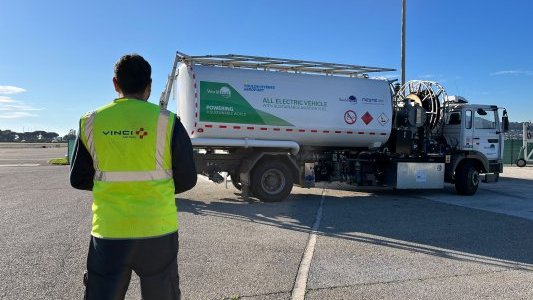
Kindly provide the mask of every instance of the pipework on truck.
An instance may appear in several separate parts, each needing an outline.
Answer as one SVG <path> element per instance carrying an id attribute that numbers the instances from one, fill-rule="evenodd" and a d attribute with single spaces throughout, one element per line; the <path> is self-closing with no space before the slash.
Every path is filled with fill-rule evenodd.
<path id="1" fill-rule="evenodd" d="M 280 201 L 289 195 L 293 185 L 311 187 L 320 182 L 342 182 L 359 188 L 412 189 L 441 189 L 445 182 L 453 183 L 461 196 L 475 194 L 483 175 L 485 181 L 496 181 L 502 171 L 503 131 L 509 126 L 505 109 L 500 123 L 498 106 L 468 104 L 467 100 L 458 96 L 448 96 L 444 88 L 436 82 L 424 81 L 409 81 L 403 87 L 386 80 L 369 78 L 368 73 L 395 71 L 385 68 L 239 55 L 225 55 L 189 56 L 178 52 L 173 70 L 161 99 L 161 105 L 166 106 L 173 85 L 177 96 L 178 112 L 196 150 L 195 161 L 198 172 L 217 182 L 222 179 L 220 172 L 228 172 L 235 187 L 242 190 L 244 195 L 256 197 L 264 201 Z"/>

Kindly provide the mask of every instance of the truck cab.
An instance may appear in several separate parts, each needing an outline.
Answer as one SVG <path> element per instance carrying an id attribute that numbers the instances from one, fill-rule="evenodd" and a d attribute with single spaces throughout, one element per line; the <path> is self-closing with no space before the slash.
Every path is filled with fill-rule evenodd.
<path id="1" fill-rule="evenodd" d="M 506 116 L 500 123 L 498 107 L 493 105 L 487 105 L 469 104 L 465 98 L 458 96 L 448 96 L 448 102 L 447 113 L 444 121 L 443 134 L 452 153 L 451 158 L 449 176 L 450 182 L 453 182 L 453 171 L 458 167 L 462 160 L 471 160 L 471 164 L 476 165 L 479 173 L 485 173 L 497 179 L 499 173 L 503 172 L 503 166 L 502 162 L 504 142 L 503 138 L 504 124 L 507 121 Z"/>

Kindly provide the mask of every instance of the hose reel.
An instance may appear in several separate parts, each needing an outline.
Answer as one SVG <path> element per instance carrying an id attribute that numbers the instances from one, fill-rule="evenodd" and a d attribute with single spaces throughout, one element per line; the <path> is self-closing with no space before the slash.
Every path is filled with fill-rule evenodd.
<path id="1" fill-rule="evenodd" d="M 412 80 L 406 83 L 401 87 L 395 97 L 396 106 L 402 110 L 407 111 L 409 116 L 409 124 L 418 128 L 423 127 L 431 132 L 436 129 L 440 123 L 442 116 L 442 109 L 447 95 L 445 89 L 438 83 L 431 81 Z"/>

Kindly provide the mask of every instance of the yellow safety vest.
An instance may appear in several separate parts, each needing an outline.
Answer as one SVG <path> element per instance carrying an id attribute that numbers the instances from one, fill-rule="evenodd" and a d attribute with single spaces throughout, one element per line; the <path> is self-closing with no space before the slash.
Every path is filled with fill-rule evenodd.
<path id="1" fill-rule="evenodd" d="M 101 238 L 129 239 L 159 236 L 178 231 L 177 210 L 175 203 L 170 144 L 175 115 L 167 110 L 161 110 L 157 105 L 137 99 L 119 98 L 111 103 L 83 116 L 80 123 L 80 135 L 93 160 L 95 172 L 93 191 L 93 204 L 92 235 Z"/>

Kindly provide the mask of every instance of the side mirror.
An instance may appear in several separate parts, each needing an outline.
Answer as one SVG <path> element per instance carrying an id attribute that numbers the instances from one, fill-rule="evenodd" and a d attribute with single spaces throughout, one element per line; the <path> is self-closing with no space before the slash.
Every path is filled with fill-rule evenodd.
<path id="1" fill-rule="evenodd" d="M 509 124 L 508 115 L 506 110 L 503 111 L 502 122 L 503 130 L 504 132 L 508 132 L 509 128 Z"/>

